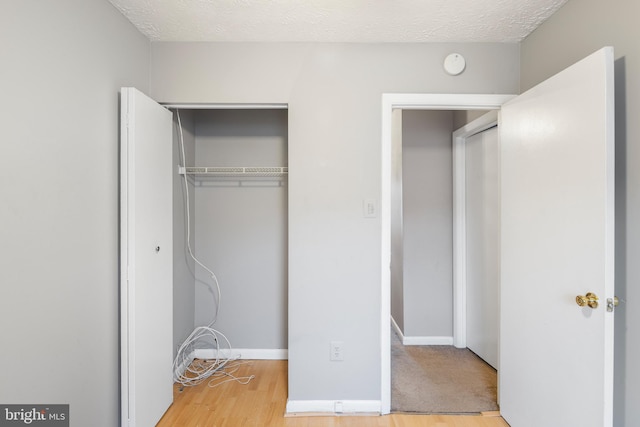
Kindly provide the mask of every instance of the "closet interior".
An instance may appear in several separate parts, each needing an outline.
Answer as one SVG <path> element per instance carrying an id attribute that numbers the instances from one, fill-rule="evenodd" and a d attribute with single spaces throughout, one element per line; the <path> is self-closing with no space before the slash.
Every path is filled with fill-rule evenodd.
<path id="1" fill-rule="evenodd" d="M 173 184 L 174 192 L 174 346 L 178 347 L 194 327 L 210 324 L 228 338 L 232 348 L 244 358 L 286 358 L 287 347 L 288 207 L 288 140 L 288 116 L 286 108 L 171 108 L 174 113 L 174 163 L 176 167 Z M 215 274 L 219 287 L 219 297 L 215 278 L 189 256 L 187 243 L 197 259 Z"/>

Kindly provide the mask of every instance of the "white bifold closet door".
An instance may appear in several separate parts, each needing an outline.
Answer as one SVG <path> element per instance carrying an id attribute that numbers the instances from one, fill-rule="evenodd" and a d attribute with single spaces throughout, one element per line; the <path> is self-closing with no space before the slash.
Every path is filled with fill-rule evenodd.
<path id="1" fill-rule="evenodd" d="M 173 320 L 173 272 L 172 175 L 175 169 L 172 163 L 172 113 L 134 88 L 121 88 L 121 142 L 120 181 L 121 275 L 121 425 L 131 427 L 150 427 L 156 424 L 173 401 L 172 346 Z"/>
<path id="2" fill-rule="evenodd" d="M 498 365 L 500 244 L 500 173 L 498 129 L 494 127 L 466 138 L 465 150 L 466 262 L 467 307 L 466 312 L 467 347 L 496 369 Z"/>

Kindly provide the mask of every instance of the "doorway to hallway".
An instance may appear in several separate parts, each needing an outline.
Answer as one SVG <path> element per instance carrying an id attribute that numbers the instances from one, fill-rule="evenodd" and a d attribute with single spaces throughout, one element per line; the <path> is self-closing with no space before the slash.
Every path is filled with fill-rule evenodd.
<path id="1" fill-rule="evenodd" d="M 497 297 L 499 265 L 495 263 L 499 256 L 499 209 L 497 171 L 497 132 L 495 128 L 482 132 L 490 123 L 498 121 L 496 113 L 477 121 L 485 112 L 410 110 L 395 109 L 393 113 L 394 129 L 391 193 L 391 318 L 392 411 L 430 413 L 473 413 L 496 410 L 497 328 Z M 464 238 L 469 243 L 467 261 L 469 265 L 466 280 L 472 302 L 467 313 L 458 312 L 458 322 L 467 320 L 470 348 L 490 362 L 492 367 L 466 347 L 465 337 L 459 335 L 456 345 L 463 348 L 454 348 L 454 307 L 461 304 L 453 300 L 453 230 L 456 217 L 453 208 L 454 185 L 452 131 L 464 124 L 464 129 L 453 134 L 453 140 L 469 137 L 467 158 L 466 203 L 471 217 Z M 457 298 L 464 297 L 463 293 L 456 292 Z"/>

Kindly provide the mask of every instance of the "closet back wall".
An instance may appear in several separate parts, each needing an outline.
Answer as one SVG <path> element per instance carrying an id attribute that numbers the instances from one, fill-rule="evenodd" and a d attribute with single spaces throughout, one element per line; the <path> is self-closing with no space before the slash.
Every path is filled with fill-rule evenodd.
<path id="1" fill-rule="evenodd" d="M 196 256 L 214 270 L 219 280 L 222 295 L 220 312 L 214 328 L 226 335 L 235 349 L 287 349 L 287 194 L 286 178 L 229 178 L 200 180 L 195 190 L 195 240 Z M 287 110 L 201 110 L 196 112 L 196 151 L 195 162 L 197 166 L 287 166 Z M 209 324 L 216 310 L 211 291 L 212 282 L 204 270 L 197 269 L 195 320 L 196 325 Z"/>

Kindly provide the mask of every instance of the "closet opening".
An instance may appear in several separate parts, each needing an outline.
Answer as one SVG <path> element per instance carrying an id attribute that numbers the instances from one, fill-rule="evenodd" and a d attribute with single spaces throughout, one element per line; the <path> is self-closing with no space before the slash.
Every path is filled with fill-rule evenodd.
<path id="1" fill-rule="evenodd" d="M 180 346 L 195 328 L 209 324 L 226 339 L 205 338 L 194 345 L 192 356 L 199 359 L 215 358 L 221 351 L 225 357 L 245 359 L 288 359 L 287 312 L 288 274 L 288 112 L 285 105 L 210 106 L 167 105 L 174 115 L 173 156 L 175 171 L 173 182 L 174 218 L 174 358 Z M 195 257 L 202 265 L 190 257 L 188 243 Z"/>
<path id="2" fill-rule="evenodd" d="M 120 261 L 121 424 L 155 425 L 171 404 L 177 382 L 180 387 L 205 383 L 209 387 L 245 362 L 236 359 L 288 359 L 288 111 L 286 105 L 203 105 L 161 105 L 135 88 L 121 88 L 120 155 Z M 244 378 L 232 376 L 231 380 L 247 384 L 254 376 L 249 372 Z"/>

